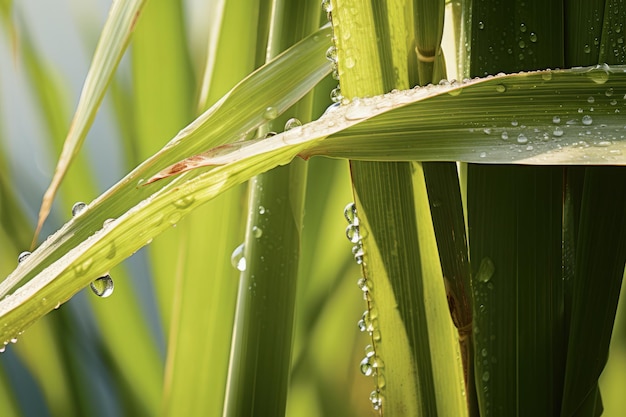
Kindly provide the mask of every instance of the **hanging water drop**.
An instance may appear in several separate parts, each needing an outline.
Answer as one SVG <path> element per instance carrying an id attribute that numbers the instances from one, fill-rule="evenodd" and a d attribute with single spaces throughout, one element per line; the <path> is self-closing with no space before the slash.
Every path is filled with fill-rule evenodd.
<path id="1" fill-rule="evenodd" d="M 18 256 L 18 263 L 21 263 L 27 258 L 31 255 L 31 252 L 27 251 L 22 251 Z"/>
<path id="2" fill-rule="evenodd" d="M 374 410 L 378 411 L 382 408 L 383 398 L 379 390 L 377 389 L 370 393 L 370 402 L 371 402 L 374 409 Z"/>
<path id="3" fill-rule="evenodd" d="M 350 202 L 344 209 L 344 216 L 348 222 L 349 224 L 353 224 L 357 223 L 358 225 L 357 216 L 357 212 L 356 205 L 354 202 Z"/>
<path id="4" fill-rule="evenodd" d="M 279 114 L 277 107 L 269 106 L 264 110 L 263 117 L 267 120 L 273 120 L 277 118 Z"/>
<path id="5" fill-rule="evenodd" d="M 90 283 L 91 290 L 98 296 L 104 298 L 109 297 L 113 293 L 114 289 L 114 284 L 113 280 L 109 274 L 107 274 L 98 278 Z"/>
<path id="6" fill-rule="evenodd" d="M 296 118 L 290 118 L 286 123 L 284 129 L 286 131 L 302 126 L 302 125 L 301 121 Z"/>
<path id="7" fill-rule="evenodd" d="M 359 225 L 357 224 L 351 224 L 347 226 L 346 231 L 346 235 L 349 241 L 356 244 L 360 240 Z"/>
<path id="8" fill-rule="evenodd" d="M 87 206 L 87 204 L 83 202 L 76 202 L 72 207 L 71 212 L 73 217 L 75 217 L 82 213 L 86 208 Z"/>
<path id="9" fill-rule="evenodd" d="M 331 46 L 327 49 L 326 53 L 326 57 L 329 61 L 333 62 L 337 62 L 337 49 L 335 46 Z"/>
<path id="10" fill-rule="evenodd" d="M 331 101 L 334 103 L 341 103 L 343 96 L 341 92 L 341 90 L 339 86 L 338 86 L 332 90 L 330 94 Z"/>
<path id="11" fill-rule="evenodd" d="M 360 370 L 362 374 L 366 376 L 370 376 L 373 374 L 374 370 L 372 365 L 370 362 L 370 358 L 371 357 L 367 356 L 361 361 L 360 366 Z"/>
<path id="12" fill-rule="evenodd" d="M 247 266 L 245 257 L 244 256 L 244 242 L 234 249 L 231 255 L 231 263 L 235 268 L 241 272 L 245 271 Z"/>

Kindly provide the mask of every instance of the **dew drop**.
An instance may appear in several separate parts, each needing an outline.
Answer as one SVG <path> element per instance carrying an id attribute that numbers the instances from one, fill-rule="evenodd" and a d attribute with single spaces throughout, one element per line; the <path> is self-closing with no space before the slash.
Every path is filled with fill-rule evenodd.
<path id="1" fill-rule="evenodd" d="M 509 138 L 508 132 L 504 131 L 503 131 L 501 135 L 501 139 L 504 140 L 508 140 Z"/>
<path id="2" fill-rule="evenodd" d="M 245 257 L 244 256 L 244 242 L 234 249 L 231 255 L 231 262 L 232 266 L 241 272 L 245 271 L 247 266 Z"/>
<path id="3" fill-rule="evenodd" d="M 363 264 L 364 256 L 364 251 L 361 245 L 355 245 L 353 248 L 353 252 L 354 258 L 357 264 L 359 265 Z"/>
<path id="4" fill-rule="evenodd" d="M 360 370 L 362 374 L 366 376 L 371 376 L 375 370 L 370 362 L 370 358 L 371 357 L 367 356 L 361 361 L 360 366 Z"/>
<path id="5" fill-rule="evenodd" d="M 369 398 L 374 410 L 379 410 L 382 408 L 383 398 L 379 390 L 375 390 L 370 393 L 370 397 Z"/>
<path id="6" fill-rule="evenodd" d="M 487 156 L 487 152 L 481 152 L 479 155 L 480 158 L 485 158 Z"/>
<path id="7" fill-rule="evenodd" d="M 589 54 L 591 51 L 591 49 L 589 45 L 587 44 L 585 44 L 583 49 L 584 53 Z"/>
<path id="8" fill-rule="evenodd" d="M 485 371 L 484 373 L 483 371 L 482 377 L 482 381 L 487 382 L 488 382 L 490 378 L 490 374 L 489 371 Z"/>
<path id="9" fill-rule="evenodd" d="M 528 142 L 528 138 L 522 133 L 520 133 L 517 138 L 517 143 L 522 144 L 524 144 Z"/>
<path id="10" fill-rule="evenodd" d="M 273 120 L 278 117 L 279 113 L 277 108 L 272 106 L 270 106 L 265 109 L 263 116 L 266 120 Z"/>
<path id="11" fill-rule="evenodd" d="M 595 102 L 595 98 L 593 96 L 589 96 L 587 99 L 587 101 L 589 104 L 593 104 Z"/>
<path id="12" fill-rule="evenodd" d="M 258 212 L 261 216 L 262 215 L 266 213 L 266 208 L 265 210 L 264 206 L 260 205 L 258 208 Z"/>
<path id="13" fill-rule="evenodd" d="M 356 243 L 361 239 L 359 231 L 359 225 L 357 224 L 351 224 L 347 226 L 346 231 L 346 236 L 350 242 L 357 244 Z"/>
<path id="14" fill-rule="evenodd" d="M 302 124 L 300 120 L 296 118 L 290 118 L 285 124 L 284 130 L 286 131 L 302 126 Z"/>
<path id="15" fill-rule="evenodd" d="M 586 115 L 582 117 L 582 121 L 583 125 L 589 126 L 590 125 L 593 123 L 593 120 L 591 116 L 587 115 Z"/>
<path id="16" fill-rule="evenodd" d="M 335 46 L 331 46 L 327 49 L 326 53 L 326 57 L 329 61 L 333 62 L 337 62 L 337 50 Z"/>
<path id="17" fill-rule="evenodd" d="M 511 121 L 511 126 L 516 127 L 517 127 L 519 123 L 518 122 L 518 121 L 514 119 L 514 120 Z"/>
<path id="18" fill-rule="evenodd" d="M 168 222 L 173 226 L 175 227 L 178 222 L 181 218 L 181 214 L 177 211 L 171 213 L 168 218 Z"/>
<path id="19" fill-rule="evenodd" d="M 497 84 L 495 88 L 498 93 L 501 93 L 506 92 L 507 89 L 505 85 L 501 84 Z"/>
<path id="20" fill-rule="evenodd" d="M 495 266 L 493 262 L 489 257 L 484 257 L 481 261 L 477 274 L 477 277 L 480 282 L 486 283 L 490 281 L 495 271 Z"/>
<path id="21" fill-rule="evenodd" d="M 548 81 L 552 79 L 552 71 L 550 70 L 546 70 L 546 71 L 542 73 L 542 79 L 546 81 Z"/>
<path id="22" fill-rule="evenodd" d="M 367 292 L 372 290 L 372 288 L 371 281 L 363 277 L 362 277 L 357 280 L 357 285 L 363 292 Z"/>
<path id="23" fill-rule="evenodd" d="M 331 0 L 322 0 L 322 8 L 326 13 L 330 13 L 332 10 L 332 5 Z"/>
<path id="24" fill-rule="evenodd" d="M 527 31 L 527 28 L 525 24 L 523 23 L 521 23 L 520 26 L 520 31 L 523 33 Z"/>
<path id="25" fill-rule="evenodd" d="M 532 32 L 531 32 L 529 36 L 530 41 L 534 43 L 537 42 L 538 37 L 537 37 L 536 33 Z"/>
<path id="26" fill-rule="evenodd" d="M 591 80 L 597 84 L 604 84 L 608 81 L 609 77 L 608 65 L 604 64 L 602 65 L 598 65 L 592 69 L 588 72 L 588 76 Z"/>
<path id="27" fill-rule="evenodd" d="M 19 264 L 20 263 L 21 263 L 32 254 L 28 251 L 24 251 L 19 254 L 17 259 Z"/>
<path id="28" fill-rule="evenodd" d="M 484 357 L 486 357 L 488 354 L 488 352 L 486 348 L 483 348 L 481 351 L 481 355 Z"/>
<path id="29" fill-rule="evenodd" d="M 263 231 L 260 227 L 254 226 L 253 226 L 251 231 L 253 236 L 254 237 L 258 239 L 258 238 L 262 237 L 263 233 Z"/>
<path id="30" fill-rule="evenodd" d="M 605 92 L 605 96 L 607 97 L 611 97 L 612 96 L 614 92 L 613 88 L 608 88 Z"/>
<path id="31" fill-rule="evenodd" d="M 559 116 L 553 116 L 552 121 L 555 125 L 556 124 L 560 123 L 561 120 Z"/>
<path id="32" fill-rule="evenodd" d="M 485 26 L 484 23 L 485 22 L 480 21 L 478 24 L 479 29 L 482 30 L 483 30 Z"/>
<path id="33" fill-rule="evenodd" d="M 73 217 L 77 216 L 83 212 L 86 209 L 87 205 L 86 203 L 82 202 L 76 202 L 72 207 L 71 212 Z"/>
<path id="34" fill-rule="evenodd" d="M 341 90 L 339 86 L 331 90 L 330 97 L 331 101 L 334 103 L 341 103 L 342 99 L 344 98 L 341 92 Z"/>
<path id="35" fill-rule="evenodd" d="M 190 195 L 186 195 L 188 196 L 183 197 L 177 200 L 172 204 L 176 207 L 180 209 L 184 209 L 189 207 L 195 202 L 195 198 Z"/>
<path id="36" fill-rule="evenodd" d="M 350 202 L 344 209 L 344 216 L 350 225 L 351 224 L 358 224 L 357 217 L 357 210 L 356 205 L 354 202 Z"/>
<path id="37" fill-rule="evenodd" d="M 90 287 L 93 293 L 98 296 L 104 298 L 109 297 L 113 293 L 114 289 L 114 284 L 113 280 L 109 274 L 107 274 L 98 278 L 90 283 Z"/>

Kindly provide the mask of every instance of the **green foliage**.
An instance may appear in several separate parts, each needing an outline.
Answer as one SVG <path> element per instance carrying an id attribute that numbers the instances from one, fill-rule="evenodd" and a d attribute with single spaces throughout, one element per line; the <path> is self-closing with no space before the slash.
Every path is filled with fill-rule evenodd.
<path id="1" fill-rule="evenodd" d="M 113 2 L 97 45 L 86 41 L 92 59 L 80 96 L 73 96 L 69 76 L 60 69 L 83 64 L 51 59 L 32 10 L 7 0 L 1 1 L 0 78 L 0 249 L 0 334 L 0 415 L 226 415 L 355 416 L 376 413 L 389 416 L 596 415 L 621 415 L 624 357 L 623 308 L 611 342 L 626 258 L 626 144 L 623 115 L 626 93 L 623 32 L 626 11 L 621 1 L 464 1 L 460 2 L 331 0 L 317 1 L 213 1 L 203 8 L 193 2 L 120 0 Z M 13 161 L 19 130 L 28 124 L 43 132 L 26 160 Z M 129 173 L 107 190 L 102 189 L 98 158 Z M 109 272 L 116 284 L 113 296 L 103 299 L 82 289 Z M 45 169 L 45 181 L 53 181 L 41 206 L 39 224 L 34 216 L 46 185 L 37 178 L 37 158 L 52 162 L 60 154 L 56 171 Z M 57 229 L 16 267 L 17 254 L 26 249 L 51 208 L 44 232 Z M 80 23 L 84 40 L 91 37 L 84 13 L 58 11 L 68 23 Z M 347 233 L 354 247 L 344 240 L 342 209 L 353 198 Z M 14 85 L 23 87 L 15 101 L 19 118 L 5 97 Z M 231 252 L 243 242 L 244 264 L 231 263 Z M 310 123 L 281 133 L 291 116 Z M 90 200 L 86 210 L 70 218 L 69 206 Z M 451 61 L 458 62 L 458 77 L 484 77 L 454 83 Z M 102 135 L 98 117 L 109 117 L 112 127 Z M 89 157 L 94 143 L 113 151 Z M 337 79 L 332 96 L 342 104 L 326 111 Z M 608 371 L 601 377 L 611 344 Z M 408 92 L 412 85 L 436 84 Z"/>

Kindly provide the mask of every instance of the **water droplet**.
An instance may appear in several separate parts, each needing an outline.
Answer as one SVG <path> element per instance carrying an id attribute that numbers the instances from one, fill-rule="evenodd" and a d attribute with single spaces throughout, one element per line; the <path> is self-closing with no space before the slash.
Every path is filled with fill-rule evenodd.
<path id="1" fill-rule="evenodd" d="M 335 103 L 341 103 L 341 102 L 343 98 L 340 87 L 337 87 L 332 90 L 331 89 L 330 97 L 332 102 Z"/>
<path id="2" fill-rule="evenodd" d="M 357 284 L 360 289 L 364 292 L 367 292 L 372 290 L 372 285 L 371 281 L 363 277 L 362 277 L 358 279 Z"/>
<path id="3" fill-rule="evenodd" d="M 501 135 L 501 139 L 504 140 L 508 140 L 509 138 L 508 132 L 504 131 L 503 131 Z"/>
<path id="4" fill-rule="evenodd" d="M 490 375 L 489 371 L 485 371 L 484 373 L 483 371 L 482 377 L 482 381 L 487 382 L 489 381 Z"/>
<path id="5" fill-rule="evenodd" d="M 105 228 L 111 224 L 111 223 L 115 221 L 115 219 L 113 218 L 108 218 L 110 219 L 106 219 L 103 223 L 103 228 Z"/>
<path id="6" fill-rule="evenodd" d="M 501 93 L 506 92 L 507 89 L 505 85 L 501 84 L 497 84 L 495 88 L 497 92 Z"/>
<path id="7" fill-rule="evenodd" d="M 110 275 L 108 274 L 98 278 L 90 283 L 91 290 L 98 296 L 104 298 L 109 297 L 113 293 L 114 289 L 114 283 Z"/>
<path id="8" fill-rule="evenodd" d="M 270 106 L 265 109 L 263 116 L 266 120 L 273 120 L 278 117 L 279 113 L 277 108 L 272 106 Z"/>
<path id="9" fill-rule="evenodd" d="M 351 224 L 347 226 L 346 231 L 346 235 L 349 241 L 356 244 L 361 239 L 359 231 L 359 225 L 357 224 Z"/>
<path id="10" fill-rule="evenodd" d="M 487 156 L 487 152 L 481 152 L 479 155 L 480 158 L 485 158 Z"/>
<path id="11" fill-rule="evenodd" d="M 560 122 L 561 120 L 559 116 L 553 116 L 552 122 L 555 124 L 561 123 Z"/>
<path id="12" fill-rule="evenodd" d="M 31 252 L 27 251 L 22 251 L 18 256 L 18 263 L 21 263 L 27 258 L 31 255 Z"/>
<path id="13" fill-rule="evenodd" d="M 522 144 L 524 144 L 528 142 L 528 138 L 522 133 L 520 133 L 517 138 L 517 143 Z"/>
<path id="14" fill-rule="evenodd" d="M 344 217 L 345 217 L 349 224 L 358 224 L 357 211 L 356 205 L 354 202 L 350 202 L 344 209 Z"/>
<path id="15" fill-rule="evenodd" d="M 87 206 L 87 204 L 83 202 L 76 202 L 72 207 L 71 211 L 73 217 L 77 216 L 85 210 Z"/>
<path id="16" fill-rule="evenodd" d="M 485 134 L 490 135 L 492 133 L 492 129 L 490 128 L 484 128 L 483 131 Z"/>
<path id="17" fill-rule="evenodd" d="M 286 131 L 302 126 L 302 125 L 301 121 L 296 118 L 290 118 L 285 124 L 284 130 Z"/>
<path id="18" fill-rule="evenodd" d="M 335 46 L 331 46 L 327 49 L 326 53 L 326 57 L 329 61 L 333 62 L 337 62 L 337 50 Z"/>
<path id="19" fill-rule="evenodd" d="M 538 37 L 537 37 L 536 33 L 532 32 L 531 32 L 529 36 L 530 41 L 534 43 L 537 42 Z"/>
<path id="20" fill-rule="evenodd" d="M 332 5 L 331 0 L 322 0 L 322 8 L 326 13 L 330 13 L 332 10 Z"/>
<path id="21" fill-rule="evenodd" d="M 485 283 L 490 281 L 495 271 L 495 266 L 492 260 L 488 257 L 484 257 L 481 261 L 477 274 L 477 279 L 481 282 Z"/>
<path id="22" fill-rule="evenodd" d="M 484 357 L 486 357 L 488 354 L 488 352 L 486 348 L 483 348 L 481 351 L 481 355 Z"/>
<path id="23" fill-rule="evenodd" d="M 12 338 L 11 337 L 10 342 L 14 344 L 15 342 L 16 344 L 18 340 L 15 336 L 14 338 Z"/>
<path id="24" fill-rule="evenodd" d="M 244 242 L 234 249 L 231 255 L 231 263 L 235 268 L 241 272 L 245 271 L 247 266 L 245 257 L 244 256 Z"/>
<path id="25" fill-rule="evenodd" d="M 139 179 L 137 183 L 136 188 L 138 188 L 144 185 L 145 181 L 145 179 L 141 178 L 143 179 Z"/>
<path id="26" fill-rule="evenodd" d="M 84 275 L 90 268 L 93 262 L 93 260 L 92 259 L 88 259 L 83 262 L 75 267 L 75 274 L 78 276 Z"/>
<path id="27" fill-rule="evenodd" d="M 518 42 L 518 46 L 523 49 L 523 47 L 524 49 L 526 45 L 524 41 L 522 40 L 521 40 Z"/>
<path id="28" fill-rule="evenodd" d="M 374 410 L 379 410 L 382 408 L 383 398 L 379 390 L 378 389 L 373 391 L 372 391 L 369 398 Z"/>
<path id="29" fill-rule="evenodd" d="M 355 245 L 353 248 L 353 252 L 354 258 L 357 264 L 359 265 L 363 264 L 364 252 L 364 251 L 361 245 Z"/>
<path id="30" fill-rule="evenodd" d="M 514 119 L 514 120 L 511 121 L 511 126 L 516 127 L 517 127 L 519 123 L 518 122 L 518 121 Z"/>
<path id="31" fill-rule="evenodd" d="M 613 88 L 608 88 L 605 93 L 606 98 L 607 97 L 611 97 L 612 96 L 614 92 Z"/>
<path id="32" fill-rule="evenodd" d="M 609 77 L 609 68 L 607 64 L 601 64 L 603 65 L 598 65 L 592 69 L 588 72 L 588 76 L 591 80 L 597 84 L 604 84 L 608 81 Z"/>
<path id="33" fill-rule="evenodd" d="M 348 55 L 350 56 L 346 56 L 344 60 L 345 67 L 349 69 L 354 67 L 356 63 L 354 56 Z"/>
<path id="34" fill-rule="evenodd" d="M 589 104 L 593 104 L 595 102 L 595 98 L 593 96 L 589 96 L 587 99 L 587 101 Z"/>
<path id="35" fill-rule="evenodd" d="M 589 126 L 590 125 L 593 123 L 593 120 L 591 116 L 587 115 L 586 115 L 582 117 L 582 121 L 583 125 Z"/>
<path id="36" fill-rule="evenodd" d="M 172 213 L 171 213 L 168 218 L 168 222 L 173 226 L 175 227 L 178 222 L 181 218 L 181 216 L 180 212 L 176 211 Z"/>
<path id="37" fill-rule="evenodd" d="M 262 215 L 265 214 L 266 210 L 263 205 L 262 207 L 261 204 L 258 208 L 258 213 Z"/>
<path id="38" fill-rule="evenodd" d="M 262 237 L 263 233 L 263 231 L 260 227 L 254 226 L 253 226 L 251 231 L 253 236 L 258 239 L 258 238 Z"/>
<path id="39" fill-rule="evenodd" d="M 360 366 L 360 370 L 362 374 L 366 376 L 371 376 L 375 370 L 370 362 L 370 357 L 366 357 L 361 361 Z"/>
<path id="40" fill-rule="evenodd" d="M 591 49 L 589 45 L 587 44 L 585 44 L 583 49 L 584 53 L 589 54 L 591 51 Z"/>
<path id="41" fill-rule="evenodd" d="M 190 195 L 186 195 L 188 196 L 183 197 L 177 200 L 172 204 L 176 207 L 180 209 L 184 209 L 189 207 L 195 202 L 195 198 Z"/>
<path id="42" fill-rule="evenodd" d="M 526 27 L 525 23 L 521 23 L 520 26 L 520 31 L 523 33 L 527 31 L 527 27 Z"/>
<path id="43" fill-rule="evenodd" d="M 479 29 L 482 30 L 483 30 L 485 26 L 484 23 L 485 22 L 480 21 L 478 24 Z"/>

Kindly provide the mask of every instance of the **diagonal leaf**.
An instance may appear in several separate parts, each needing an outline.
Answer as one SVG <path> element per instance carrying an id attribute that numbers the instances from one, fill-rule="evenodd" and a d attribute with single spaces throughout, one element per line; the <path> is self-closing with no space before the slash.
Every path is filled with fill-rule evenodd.
<path id="1" fill-rule="evenodd" d="M 92 63 L 83 87 L 75 115 L 73 119 L 51 182 L 43 197 L 37 225 L 31 246 L 35 246 L 38 235 L 50 211 L 56 193 L 72 161 L 78 152 L 94 119 L 109 83 L 125 50 L 145 0 L 120 0 L 112 3 L 111 9 L 93 58 Z"/>

